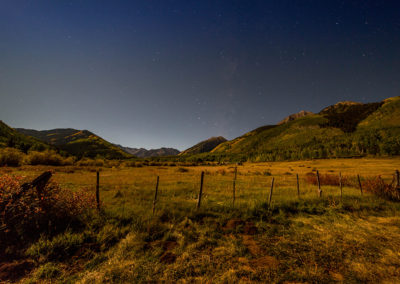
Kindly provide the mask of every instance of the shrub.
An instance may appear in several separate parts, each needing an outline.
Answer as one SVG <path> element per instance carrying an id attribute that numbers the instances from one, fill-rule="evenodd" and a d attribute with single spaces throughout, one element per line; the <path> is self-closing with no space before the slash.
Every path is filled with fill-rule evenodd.
<path id="1" fill-rule="evenodd" d="M 0 166 L 11 166 L 16 167 L 21 165 L 22 164 L 23 156 L 24 156 L 23 153 L 16 149 L 12 148 L 7 148 L 3 149 L 0 149 Z"/>
<path id="2" fill-rule="evenodd" d="M 58 277 L 61 273 L 61 271 L 57 264 L 49 262 L 40 267 L 35 274 L 36 278 L 41 279 L 52 279 Z"/>
<path id="3" fill-rule="evenodd" d="M 179 172 L 184 173 L 190 171 L 188 169 L 181 167 L 176 170 Z"/>
<path id="4" fill-rule="evenodd" d="M 48 260 L 60 260 L 69 256 L 76 252 L 82 245 L 84 242 L 84 238 L 82 234 L 78 234 L 67 231 L 66 233 L 59 234 L 51 239 L 43 236 L 29 248 L 25 253 L 29 256 L 37 259 Z"/>
<path id="5" fill-rule="evenodd" d="M 63 189 L 55 183 L 50 183 L 45 187 L 40 195 L 36 189 L 30 189 L 23 194 L 19 198 L 15 198 L 16 194 L 20 192 L 21 186 L 21 177 L 14 177 L 7 175 L 0 176 L 0 239 L 2 240 L 0 244 L 0 255 L 8 245 L 26 244 L 31 240 L 37 239 L 41 233 L 55 234 L 64 230 L 68 227 L 80 227 L 84 225 L 84 216 L 96 207 L 95 197 L 82 190 L 73 192 L 67 189 Z"/>
<path id="6" fill-rule="evenodd" d="M 340 180 L 339 175 L 327 174 L 319 174 L 320 178 L 320 181 L 321 185 L 335 186 L 339 186 L 340 184 Z M 318 183 L 317 179 L 317 175 L 313 173 L 308 173 L 305 178 L 306 182 L 310 184 L 317 185 Z M 348 176 L 342 176 L 342 185 L 345 186 L 354 186 L 354 179 Z"/>
<path id="7" fill-rule="evenodd" d="M 47 165 L 58 166 L 63 165 L 63 157 L 55 152 L 56 151 L 49 151 L 39 152 L 33 151 L 28 154 L 27 159 L 27 163 L 31 165 Z"/>
<path id="8" fill-rule="evenodd" d="M 393 183 L 391 184 L 386 184 L 380 176 L 373 178 L 369 178 L 362 182 L 362 186 L 365 191 L 368 192 L 372 193 L 383 198 L 394 201 L 400 201 L 400 191 Z"/>
<path id="9" fill-rule="evenodd" d="M 88 166 L 101 167 L 105 166 L 105 161 L 102 159 L 99 158 L 97 159 L 83 158 L 77 162 L 77 165 L 80 166 Z"/>

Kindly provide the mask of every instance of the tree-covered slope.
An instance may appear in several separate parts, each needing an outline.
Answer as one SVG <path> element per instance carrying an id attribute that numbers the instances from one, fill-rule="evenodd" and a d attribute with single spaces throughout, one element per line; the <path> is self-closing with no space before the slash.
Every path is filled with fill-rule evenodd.
<path id="1" fill-rule="evenodd" d="M 348 157 L 370 155 L 400 155 L 400 97 L 386 99 L 382 102 L 365 104 L 350 102 L 342 102 L 326 108 L 317 114 L 310 114 L 276 125 L 260 127 L 235 139 L 220 144 L 210 152 L 195 156 L 196 159 L 243 161 L 263 161 L 339 157 Z"/>
<path id="2" fill-rule="evenodd" d="M 52 148 L 49 145 L 35 138 L 22 134 L 18 132 L 14 129 L 5 124 L 4 122 L 0 121 L 0 147 L 9 147 L 18 149 L 26 153 L 27 151 L 32 150 L 41 151 Z"/>
<path id="3" fill-rule="evenodd" d="M 113 144 L 107 141 L 87 130 L 79 130 L 69 128 L 65 129 L 57 129 L 40 131 L 27 129 L 16 129 L 21 133 L 32 136 L 48 143 L 54 145 L 70 154 L 79 157 L 77 158 L 86 157 L 92 158 L 101 157 L 109 159 L 118 159 L 131 158 L 132 156 Z"/>

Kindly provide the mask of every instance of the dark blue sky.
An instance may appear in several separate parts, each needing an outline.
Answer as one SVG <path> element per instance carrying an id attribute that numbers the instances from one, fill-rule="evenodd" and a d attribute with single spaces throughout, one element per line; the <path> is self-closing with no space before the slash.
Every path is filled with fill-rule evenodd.
<path id="1" fill-rule="evenodd" d="M 128 146 L 152 148 L 164 146 L 175 147 L 182 150 L 211 136 L 221 135 L 231 139 L 262 125 L 276 123 L 287 115 L 304 109 L 317 112 L 326 106 L 344 100 L 365 102 L 378 101 L 388 97 L 400 95 L 400 0 L 360 1 L 309 0 L 221 1 L 150 1 L 83 0 L 79 1 L 2 0 L 0 6 L 0 119 L 14 127 L 41 129 L 68 127 L 90 130 L 110 141 Z"/>

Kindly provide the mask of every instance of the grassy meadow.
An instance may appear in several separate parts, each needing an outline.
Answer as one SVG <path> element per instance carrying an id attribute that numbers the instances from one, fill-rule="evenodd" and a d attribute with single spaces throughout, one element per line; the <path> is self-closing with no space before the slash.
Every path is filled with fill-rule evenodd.
<path id="1" fill-rule="evenodd" d="M 30 283 L 40 282 L 85 283 L 163 281 L 200 282 L 272 282 L 276 283 L 295 282 L 305 283 L 338 282 L 385 282 L 392 283 L 400 281 L 400 204 L 366 192 L 362 196 L 358 187 L 345 185 L 341 199 L 339 186 L 322 185 L 322 198 L 318 197 L 316 185 L 310 183 L 307 177 L 314 176 L 317 169 L 321 175 L 342 175 L 352 181 L 358 173 L 362 180 L 378 176 L 390 184 L 395 170 L 400 167 L 400 158 L 364 158 L 260 163 L 247 163 L 237 166 L 236 199 L 233 207 L 232 200 L 233 181 L 235 165 L 193 166 L 157 166 L 100 168 L 100 188 L 101 212 L 94 210 L 85 220 L 85 226 L 72 227 L 58 234 L 43 234 L 24 251 L 24 256 L 31 264 L 25 275 L 9 280 Z M 54 173 L 52 180 L 64 188 L 74 191 L 83 189 L 95 194 L 97 168 L 69 166 L 65 167 L 24 166 L 15 168 L 0 167 L 0 175 L 13 175 L 22 176 L 24 180 L 31 180 L 42 172 L 51 169 Z M 205 172 L 201 209 L 196 209 L 201 171 Z M 157 175 L 160 177 L 158 197 L 154 216 L 152 210 Z M 267 206 L 272 177 L 275 181 L 271 205 Z M 300 196 L 297 195 L 296 174 L 299 175 Z"/>

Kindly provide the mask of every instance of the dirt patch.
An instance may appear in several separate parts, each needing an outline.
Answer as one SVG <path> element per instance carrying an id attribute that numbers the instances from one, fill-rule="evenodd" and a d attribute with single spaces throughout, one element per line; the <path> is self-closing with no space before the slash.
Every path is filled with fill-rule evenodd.
<path id="1" fill-rule="evenodd" d="M 10 263 L 1 263 L 0 266 L 0 281 L 15 281 L 21 278 L 31 271 L 35 266 L 34 262 L 31 260 L 20 260 L 22 261 L 18 261 Z"/>
<path id="2" fill-rule="evenodd" d="M 249 251 L 253 256 L 257 256 L 261 255 L 265 253 L 264 251 L 257 243 L 253 238 L 251 235 L 243 235 L 242 237 L 243 243 L 247 248 Z"/>
<path id="3" fill-rule="evenodd" d="M 168 251 L 164 253 L 160 258 L 160 262 L 168 264 L 170 264 L 174 263 L 176 259 L 176 255 L 174 253 L 170 252 L 169 253 Z"/>
<path id="4" fill-rule="evenodd" d="M 243 220 L 239 219 L 229 219 L 227 223 L 224 228 L 226 230 L 233 230 L 237 228 L 239 226 L 241 226 L 245 224 L 245 222 Z"/>
<path id="5" fill-rule="evenodd" d="M 162 247 L 163 251 L 168 251 L 172 250 L 178 245 L 176 241 L 166 241 L 156 240 L 158 241 L 151 242 L 150 245 L 151 248 Z"/>
<path id="6" fill-rule="evenodd" d="M 275 257 L 266 255 L 250 261 L 251 266 L 255 268 L 262 268 L 277 269 L 279 262 Z"/>
<path id="7" fill-rule="evenodd" d="M 329 273 L 334 280 L 337 281 L 344 281 L 344 276 L 341 274 L 336 272 L 330 271 Z"/>
<path id="8" fill-rule="evenodd" d="M 249 235 L 254 235 L 258 233 L 258 229 L 257 228 L 254 224 L 255 223 L 250 222 L 246 222 L 245 226 L 244 227 L 244 234 Z"/>

